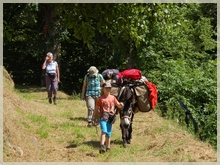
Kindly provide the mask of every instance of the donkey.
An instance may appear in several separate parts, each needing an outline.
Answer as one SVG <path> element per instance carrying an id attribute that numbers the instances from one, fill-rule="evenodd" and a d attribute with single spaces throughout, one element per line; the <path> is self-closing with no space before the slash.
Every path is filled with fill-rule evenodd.
<path id="1" fill-rule="evenodd" d="M 134 115 L 134 111 L 136 104 L 136 96 L 133 87 L 133 85 L 127 84 L 121 88 L 120 93 L 118 98 L 119 102 L 123 102 L 124 104 L 124 105 L 120 110 L 120 126 L 122 134 L 123 145 L 125 148 L 128 143 L 129 145 L 132 138 L 132 123 Z"/>

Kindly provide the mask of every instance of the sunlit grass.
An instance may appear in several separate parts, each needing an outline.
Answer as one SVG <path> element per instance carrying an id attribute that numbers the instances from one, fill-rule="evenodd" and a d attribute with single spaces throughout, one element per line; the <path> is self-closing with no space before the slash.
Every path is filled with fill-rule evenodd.
<path id="1" fill-rule="evenodd" d="M 16 110 L 16 111 L 23 115 L 24 114 L 23 110 L 19 107 L 17 105 Z"/>
<path id="2" fill-rule="evenodd" d="M 30 128 L 31 128 L 29 124 L 25 122 L 21 122 L 21 123 L 24 127 L 29 129 Z"/>
<path id="3" fill-rule="evenodd" d="M 58 126 L 62 127 L 64 129 L 69 129 L 74 128 L 75 124 L 76 123 L 70 122 L 64 122 L 58 125 Z"/>
<path id="4" fill-rule="evenodd" d="M 47 154 L 53 155 L 59 157 L 62 150 L 64 157 L 59 161 L 67 160 L 64 151 L 69 157 L 68 161 L 83 161 L 106 162 L 133 162 L 162 161 L 160 160 L 177 162 L 178 161 L 191 161 L 196 160 L 191 157 L 190 153 L 186 153 L 182 146 L 186 145 L 186 139 L 184 139 L 183 130 L 174 122 L 162 119 L 153 114 L 149 116 L 149 113 L 136 113 L 133 124 L 133 137 L 130 145 L 125 148 L 122 145 L 121 132 L 119 125 L 119 116 L 117 116 L 117 120 L 113 127 L 111 149 L 111 153 L 99 154 L 100 126 L 96 127 L 87 127 L 87 110 L 85 102 L 78 99 L 78 95 L 74 96 L 67 96 L 60 92 L 57 105 L 49 104 L 47 99 L 44 98 L 46 94 L 28 91 L 28 89 L 23 89 L 22 93 L 18 92 L 17 94 L 20 95 L 23 102 L 27 101 L 22 108 L 18 106 L 15 109 L 18 114 L 22 116 L 21 125 L 32 134 L 38 138 L 38 141 L 48 141 L 53 147 L 46 148 L 45 146 L 40 146 L 41 154 L 37 156 L 40 157 L 41 161 L 47 160 Z M 30 100 L 44 100 L 40 102 L 35 102 L 30 104 Z M 179 139 L 176 139 L 175 135 L 180 134 Z M 38 89 L 30 89 L 35 91 Z M 26 97 L 27 94 L 31 97 Z"/>
<path id="5" fill-rule="evenodd" d="M 37 134 L 39 134 L 41 138 L 48 138 L 49 134 L 48 136 L 48 131 L 47 131 L 43 128 L 41 128 L 37 130 Z"/>
<path id="6" fill-rule="evenodd" d="M 84 134 L 85 135 L 82 128 L 75 127 L 72 131 L 72 133 L 74 136 L 75 134 L 77 138 L 84 138 Z"/>
<path id="7" fill-rule="evenodd" d="M 73 113 L 72 115 L 71 111 L 64 111 L 66 112 L 59 113 L 57 116 L 64 118 L 68 118 L 68 119 L 73 117 Z"/>
<path id="8" fill-rule="evenodd" d="M 41 123 L 46 123 L 47 122 L 47 118 L 41 115 L 40 115 L 29 113 L 27 116 L 27 118 L 31 120 L 32 122 Z"/>

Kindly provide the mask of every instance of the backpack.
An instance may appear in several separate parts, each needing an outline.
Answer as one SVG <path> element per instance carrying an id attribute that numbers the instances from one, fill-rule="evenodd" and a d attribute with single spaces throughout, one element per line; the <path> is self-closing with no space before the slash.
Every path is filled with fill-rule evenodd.
<path id="1" fill-rule="evenodd" d="M 142 84 L 135 87 L 134 90 L 135 88 L 135 92 L 137 99 L 137 105 L 138 111 L 143 112 L 149 112 L 151 109 L 151 104 L 149 99 L 148 101 L 149 91 L 149 90 L 146 84 L 144 83 L 142 83 Z"/>
<path id="2" fill-rule="evenodd" d="M 89 78 L 89 73 L 85 76 L 87 76 L 86 79 L 87 84 L 88 84 Z M 97 74 L 97 77 L 100 83 L 101 79 L 100 74 Z"/>
<path id="3" fill-rule="evenodd" d="M 114 79 L 115 79 L 116 76 L 119 72 L 119 70 L 115 69 L 107 69 L 103 71 L 102 74 L 102 75 L 105 80 Z"/>
<path id="4" fill-rule="evenodd" d="M 156 106 L 158 97 L 157 96 L 157 91 L 158 93 L 156 85 L 148 81 L 145 82 L 145 83 L 148 87 L 150 94 L 149 92 L 148 101 L 149 99 L 151 103 L 151 107 L 153 111 L 155 107 Z"/>
<path id="5" fill-rule="evenodd" d="M 137 99 L 137 105 L 138 111 L 143 112 L 149 112 L 150 110 L 154 110 L 155 107 L 157 103 L 157 90 L 156 85 L 148 81 L 146 81 L 142 83 L 142 84 L 135 87 L 135 92 Z"/>
<path id="6" fill-rule="evenodd" d="M 136 69 L 127 69 L 123 71 L 118 73 L 117 77 L 118 83 L 118 84 L 122 84 L 124 79 L 126 79 L 130 81 L 138 80 L 140 79 L 142 75 L 140 70 Z"/>

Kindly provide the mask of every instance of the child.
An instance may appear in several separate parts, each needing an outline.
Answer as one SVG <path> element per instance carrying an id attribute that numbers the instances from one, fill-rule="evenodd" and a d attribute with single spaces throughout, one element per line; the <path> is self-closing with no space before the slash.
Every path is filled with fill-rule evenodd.
<path id="1" fill-rule="evenodd" d="M 109 114 L 113 115 L 114 113 L 115 115 L 115 105 L 119 108 L 123 107 L 123 103 L 119 103 L 117 99 L 112 95 L 110 94 L 111 90 L 111 84 L 108 82 L 107 82 L 102 85 L 102 89 L 100 98 L 98 100 L 94 111 L 92 120 L 92 124 L 94 124 L 94 118 L 99 108 L 100 124 L 101 131 L 100 142 L 100 148 L 99 152 L 102 153 L 108 151 L 110 151 L 110 139 L 112 132 L 112 124 L 109 122 L 108 121 Z M 104 143 L 106 142 L 106 147 L 105 147 Z"/>

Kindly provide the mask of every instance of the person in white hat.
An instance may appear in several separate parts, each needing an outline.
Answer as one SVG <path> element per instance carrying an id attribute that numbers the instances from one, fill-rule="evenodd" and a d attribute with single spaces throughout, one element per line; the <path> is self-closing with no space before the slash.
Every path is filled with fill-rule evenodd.
<path id="1" fill-rule="evenodd" d="M 88 126 L 92 126 L 92 123 L 91 123 L 93 112 L 95 108 L 96 103 L 100 95 L 100 88 L 105 81 L 102 75 L 97 72 L 99 72 L 97 68 L 95 66 L 91 66 L 87 71 L 88 72 L 84 77 L 83 85 L 82 88 L 82 92 L 81 96 L 83 100 L 86 100 L 86 104 L 88 111 L 87 119 L 88 123 Z M 98 117 L 96 118 L 97 122 L 98 122 Z"/>
<path id="2" fill-rule="evenodd" d="M 46 81 L 46 87 L 48 95 L 49 103 L 52 104 L 52 95 L 54 95 L 53 100 L 53 101 L 56 106 L 57 102 L 56 98 L 58 89 L 58 84 L 60 81 L 60 74 L 58 64 L 57 62 L 53 60 L 53 54 L 50 52 L 48 52 L 45 58 L 45 60 L 42 66 L 42 69 L 46 69 L 45 79 Z"/>

